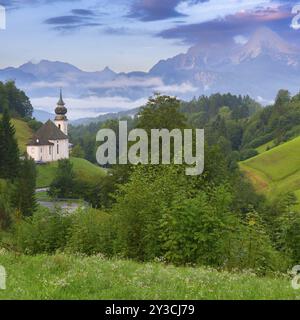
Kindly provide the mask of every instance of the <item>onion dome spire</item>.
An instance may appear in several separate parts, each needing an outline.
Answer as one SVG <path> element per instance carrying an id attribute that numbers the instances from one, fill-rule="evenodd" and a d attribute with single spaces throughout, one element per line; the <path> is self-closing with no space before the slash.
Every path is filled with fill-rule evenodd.
<path id="1" fill-rule="evenodd" d="M 62 94 L 62 90 L 60 88 L 60 97 L 56 107 L 55 112 L 57 116 L 65 116 L 67 112 L 67 107 L 66 109 L 65 104 L 63 100 Z"/>

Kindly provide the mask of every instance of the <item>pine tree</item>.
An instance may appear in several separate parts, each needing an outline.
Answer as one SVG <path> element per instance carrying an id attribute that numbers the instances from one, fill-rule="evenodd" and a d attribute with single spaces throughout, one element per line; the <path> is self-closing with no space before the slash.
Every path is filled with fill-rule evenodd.
<path id="1" fill-rule="evenodd" d="M 4 108 L 2 120 L 0 122 L 0 178 L 14 180 L 18 176 L 19 168 L 19 151 L 17 141 L 15 137 L 15 127 L 11 124 L 11 120 L 8 109 Z"/>
<path id="2" fill-rule="evenodd" d="M 60 198 L 65 198 L 74 197 L 76 192 L 76 187 L 75 176 L 73 168 L 73 165 L 69 159 L 58 160 L 58 167 L 56 175 L 52 183 L 51 183 L 49 192 L 50 196 Z"/>
<path id="3" fill-rule="evenodd" d="M 30 159 L 26 155 L 25 159 L 20 162 L 20 170 L 19 177 L 16 179 L 14 187 L 14 194 L 12 198 L 12 203 L 15 208 L 20 212 L 21 212 L 22 216 L 31 216 L 34 212 L 36 208 L 36 200 L 35 196 L 36 180 L 37 173 L 36 172 L 36 167 L 34 161 Z"/>

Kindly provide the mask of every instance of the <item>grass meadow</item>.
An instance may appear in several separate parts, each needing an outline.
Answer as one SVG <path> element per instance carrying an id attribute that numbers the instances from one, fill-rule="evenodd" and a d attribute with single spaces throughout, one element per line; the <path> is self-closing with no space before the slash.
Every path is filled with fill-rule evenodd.
<path id="1" fill-rule="evenodd" d="M 174 299 L 233 300 L 264 300 L 273 299 L 277 300 L 286 299 L 296 300 L 300 298 L 300 291 L 292 289 L 289 277 L 282 275 L 266 277 L 258 277 L 250 272 L 238 273 L 222 271 L 207 268 L 177 267 L 156 262 L 144 264 L 125 260 L 107 260 L 100 256 L 81 256 L 62 254 L 57 254 L 52 256 L 42 255 L 33 256 L 17 255 L 4 250 L 0 250 L 0 264 L 6 268 L 7 274 L 7 290 L 0 290 L 0 299 L 75 299 L 127 299 L 131 300 L 142 299 Z"/>
<path id="2" fill-rule="evenodd" d="M 262 193 L 272 200 L 274 197 L 287 192 L 294 192 L 300 201 L 300 153 L 296 151 L 300 149 L 300 137 L 292 140 L 268 151 L 263 152 L 257 156 L 245 161 L 240 164 L 241 168 L 250 179 L 258 192 Z"/>

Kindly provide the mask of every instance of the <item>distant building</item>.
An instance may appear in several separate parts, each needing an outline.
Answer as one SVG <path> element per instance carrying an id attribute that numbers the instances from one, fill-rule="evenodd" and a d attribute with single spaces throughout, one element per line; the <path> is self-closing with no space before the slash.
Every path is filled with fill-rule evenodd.
<path id="1" fill-rule="evenodd" d="M 27 154 L 33 159 L 37 162 L 51 162 L 63 159 L 69 159 L 69 148 L 68 125 L 68 120 L 66 116 L 67 112 L 62 96 L 62 92 L 60 92 L 60 98 L 58 102 L 55 110 L 56 116 L 54 122 L 49 120 L 36 132 L 27 145 Z"/>

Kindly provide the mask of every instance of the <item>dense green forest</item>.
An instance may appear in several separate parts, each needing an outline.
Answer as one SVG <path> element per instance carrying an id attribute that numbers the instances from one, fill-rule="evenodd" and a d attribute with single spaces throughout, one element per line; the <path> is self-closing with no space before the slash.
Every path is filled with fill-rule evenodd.
<path id="1" fill-rule="evenodd" d="M 177 165 L 150 165 L 124 166 L 116 165 L 108 168 L 108 174 L 86 181 L 75 179 L 73 165 L 67 160 L 60 161 L 56 175 L 50 187 L 49 195 L 55 197 L 80 197 L 91 205 L 90 209 L 81 210 L 71 215 L 64 215 L 58 210 L 51 212 L 36 205 L 34 192 L 36 175 L 35 164 L 27 158 L 20 160 L 13 127 L 7 106 L 3 107 L 4 114 L 0 123 L 0 148 L 6 148 L 7 152 L 1 152 L 0 189 L 0 216 L 1 222 L 0 245 L 11 250 L 27 254 L 54 253 L 58 250 L 89 255 L 100 254 L 109 257 L 122 257 L 142 261 L 152 261 L 156 259 L 177 265 L 198 265 L 230 270 L 251 270 L 261 275 L 276 271 L 284 272 L 300 260 L 299 236 L 300 232 L 300 212 L 295 209 L 295 196 L 289 193 L 281 195 L 272 202 L 257 194 L 248 180 L 240 171 L 238 162 L 253 155 L 259 139 L 264 144 L 266 137 L 279 143 L 297 134 L 300 105 L 299 96 L 291 97 L 287 91 L 280 91 L 274 105 L 264 108 L 248 97 L 218 94 L 208 97 L 203 96 L 190 102 L 182 102 L 173 97 L 154 95 L 134 119 L 128 119 L 130 128 L 156 129 L 193 128 L 206 128 L 205 169 L 202 175 L 193 177 L 185 175 L 185 167 Z M 93 162 L 96 149 L 95 136 L 100 127 L 118 129 L 118 121 L 111 120 L 104 123 L 71 128 L 71 140 L 75 145 L 73 153 Z M 3 157 L 8 151 L 12 160 L 7 162 Z M 12 105 L 8 105 L 12 114 L 16 108 Z"/>
<path id="2" fill-rule="evenodd" d="M 28 97 L 26 95 L 22 90 L 18 89 L 13 81 L 8 81 L 4 83 L 0 81 L 0 113 L 2 113 L 5 107 L 10 110 L 11 116 L 16 117 L 27 118 L 31 118 L 33 110 L 33 108 Z"/>

